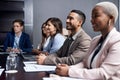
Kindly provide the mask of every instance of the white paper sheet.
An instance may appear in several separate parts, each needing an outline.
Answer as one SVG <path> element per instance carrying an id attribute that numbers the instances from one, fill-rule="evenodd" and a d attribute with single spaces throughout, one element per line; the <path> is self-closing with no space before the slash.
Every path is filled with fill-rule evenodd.
<path id="1" fill-rule="evenodd" d="M 68 77 L 64 77 L 54 74 L 50 74 L 50 77 L 43 77 L 43 80 L 91 80 L 89 79 L 84 79 L 76 78 Z"/>
<path id="2" fill-rule="evenodd" d="M 41 65 L 37 64 L 34 60 L 34 63 L 33 61 L 31 62 L 24 62 L 25 65 L 24 70 L 27 72 L 32 72 L 45 71 L 55 71 L 56 66 Z"/>
<path id="3" fill-rule="evenodd" d="M 25 61 L 22 63 L 27 64 L 36 64 L 38 62 L 34 61 Z"/>
<path id="4" fill-rule="evenodd" d="M 4 70 L 3 68 L 1 69 L 0 70 L 0 76 Z"/>
<path id="5" fill-rule="evenodd" d="M 43 80 L 88 80 L 86 79 L 79 79 L 67 77 L 44 77 Z"/>

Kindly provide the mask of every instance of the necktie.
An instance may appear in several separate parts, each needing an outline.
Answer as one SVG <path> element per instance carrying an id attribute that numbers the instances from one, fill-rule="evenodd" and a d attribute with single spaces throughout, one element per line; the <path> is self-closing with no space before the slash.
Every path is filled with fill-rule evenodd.
<path id="1" fill-rule="evenodd" d="M 64 57 L 68 55 L 68 53 L 71 43 L 74 41 L 72 37 L 68 37 L 70 38 L 67 38 L 64 44 L 64 49 L 62 57 Z"/>
<path id="2" fill-rule="evenodd" d="M 14 44 L 13 48 L 19 48 L 19 43 L 18 45 L 19 42 L 17 37 L 15 37 Z"/>
<path id="3" fill-rule="evenodd" d="M 98 46 L 93 55 L 90 62 L 90 70 L 92 68 L 92 64 L 93 60 L 97 54 L 99 52 L 104 41 L 102 38 L 101 38 L 98 44 Z"/>

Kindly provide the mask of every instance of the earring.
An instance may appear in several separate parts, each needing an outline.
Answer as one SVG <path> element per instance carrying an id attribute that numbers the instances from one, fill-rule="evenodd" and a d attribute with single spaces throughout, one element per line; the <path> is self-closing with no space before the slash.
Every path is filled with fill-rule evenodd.
<path id="1" fill-rule="evenodd" d="M 109 20 L 108 26 L 110 26 L 111 22 L 111 20 Z"/>

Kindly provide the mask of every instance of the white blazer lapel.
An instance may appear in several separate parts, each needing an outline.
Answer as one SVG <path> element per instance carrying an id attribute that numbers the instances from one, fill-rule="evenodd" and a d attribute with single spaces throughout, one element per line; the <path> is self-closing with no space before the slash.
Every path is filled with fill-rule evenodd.
<path id="1" fill-rule="evenodd" d="M 101 57 L 104 53 L 102 51 L 107 48 L 105 48 L 105 47 L 108 42 L 109 41 L 116 30 L 114 27 L 110 33 L 109 33 L 104 42 L 99 52 L 97 53 L 100 54 L 100 55 L 97 62 L 96 67 L 100 64 L 101 60 L 102 60 Z"/>
<path id="2" fill-rule="evenodd" d="M 111 38 L 113 34 L 116 30 L 114 27 L 110 33 L 109 33 L 104 42 L 102 46 L 100 51 L 98 52 L 101 52 L 105 47 L 105 46 L 108 42 L 110 38 Z"/>

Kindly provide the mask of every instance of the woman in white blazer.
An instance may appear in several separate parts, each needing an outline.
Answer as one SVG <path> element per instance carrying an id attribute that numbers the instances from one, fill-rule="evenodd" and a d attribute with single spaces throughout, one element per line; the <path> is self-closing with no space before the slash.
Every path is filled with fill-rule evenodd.
<path id="1" fill-rule="evenodd" d="M 90 50 L 89 48 L 88 54 L 83 62 L 80 63 L 75 65 L 69 66 L 65 64 L 57 65 L 56 72 L 59 75 L 63 76 L 67 76 L 79 78 L 83 78 L 99 80 L 107 80 L 117 72 L 120 68 L 120 34 L 116 29 L 114 25 L 118 17 L 118 10 L 114 3 L 108 2 L 101 2 L 97 4 L 96 4 L 92 11 L 92 17 L 91 21 L 93 28 L 94 31 L 100 31 L 101 33 L 102 34 L 94 38 L 93 39 L 91 43 Z"/>

